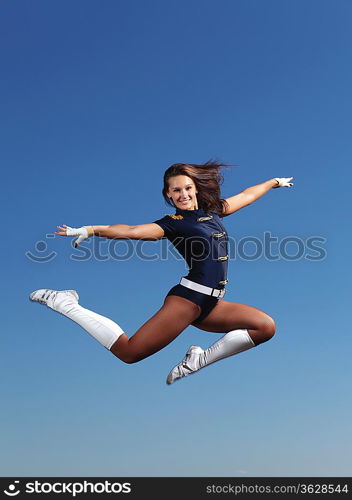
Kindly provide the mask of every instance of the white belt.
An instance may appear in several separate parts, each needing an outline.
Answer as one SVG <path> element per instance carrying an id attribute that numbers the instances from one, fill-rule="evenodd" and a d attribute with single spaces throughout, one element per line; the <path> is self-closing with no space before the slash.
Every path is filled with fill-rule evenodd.
<path id="1" fill-rule="evenodd" d="M 224 289 L 221 290 L 205 286 L 189 280 L 185 278 L 181 278 L 180 284 L 186 287 L 201 293 L 219 298 L 221 299 L 225 294 L 226 290 Z"/>

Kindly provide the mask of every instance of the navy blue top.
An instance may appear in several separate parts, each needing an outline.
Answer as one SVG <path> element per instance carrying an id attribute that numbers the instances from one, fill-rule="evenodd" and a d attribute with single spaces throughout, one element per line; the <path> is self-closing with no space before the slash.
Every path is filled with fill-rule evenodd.
<path id="1" fill-rule="evenodd" d="M 153 222 L 160 226 L 164 231 L 166 238 L 171 242 L 186 261 L 189 267 L 189 273 L 186 278 L 197 283 L 213 288 L 219 289 L 223 289 L 227 281 L 228 255 L 228 236 L 219 216 L 213 212 L 206 212 L 202 209 L 190 210 L 184 210 L 177 208 L 175 214 L 166 215 L 162 218 Z"/>

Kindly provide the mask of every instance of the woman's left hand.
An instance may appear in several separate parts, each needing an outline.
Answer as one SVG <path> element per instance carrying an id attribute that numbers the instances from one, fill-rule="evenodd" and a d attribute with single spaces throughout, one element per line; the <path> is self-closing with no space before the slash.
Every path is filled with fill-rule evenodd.
<path id="1" fill-rule="evenodd" d="M 275 180 L 279 183 L 272 188 L 287 187 L 292 187 L 293 185 L 293 183 L 289 181 L 292 181 L 293 177 L 288 177 L 290 178 L 275 178 Z"/>

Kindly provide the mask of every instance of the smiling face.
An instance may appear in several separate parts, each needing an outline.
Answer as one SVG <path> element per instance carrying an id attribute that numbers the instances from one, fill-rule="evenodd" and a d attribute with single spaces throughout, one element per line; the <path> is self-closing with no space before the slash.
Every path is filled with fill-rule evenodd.
<path id="1" fill-rule="evenodd" d="M 197 191 L 194 181 L 189 177 L 185 175 L 178 175 L 169 178 L 168 181 L 169 188 L 167 192 L 167 196 L 171 199 L 176 207 L 180 209 L 187 210 L 193 210 L 198 209 L 197 196 L 196 197 Z"/>

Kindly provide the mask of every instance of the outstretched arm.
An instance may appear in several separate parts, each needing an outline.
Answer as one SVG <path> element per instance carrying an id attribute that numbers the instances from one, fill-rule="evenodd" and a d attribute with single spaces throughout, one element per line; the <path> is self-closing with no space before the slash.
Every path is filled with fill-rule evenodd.
<path id="1" fill-rule="evenodd" d="M 245 189 L 240 193 L 236 195 L 229 198 L 225 199 L 226 202 L 224 208 L 224 216 L 230 215 L 235 212 L 244 207 L 249 205 L 261 197 L 265 194 L 270 190 L 274 188 L 283 187 L 290 187 L 293 185 L 290 181 L 294 178 L 274 178 L 259 184 L 250 187 Z"/>
<path id="2" fill-rule="evenodd" d="M 78 228 L 73 228 L 67 225 L 57 226 L 59 230 L 54 232 L 61 236 L 76 236 L 77 238 L 74 244 L 75 248 L 84 240 L 94 235 L 111 239 L 125 239 L 148 240 L 156 240 L 161 239 L 164 235 L 164 231 L 158 224 L 150 223 L 151 224 L 133 225 L 134 226 L 121 224 L 113 225 L 103 225 L 85 226 Z"/>

